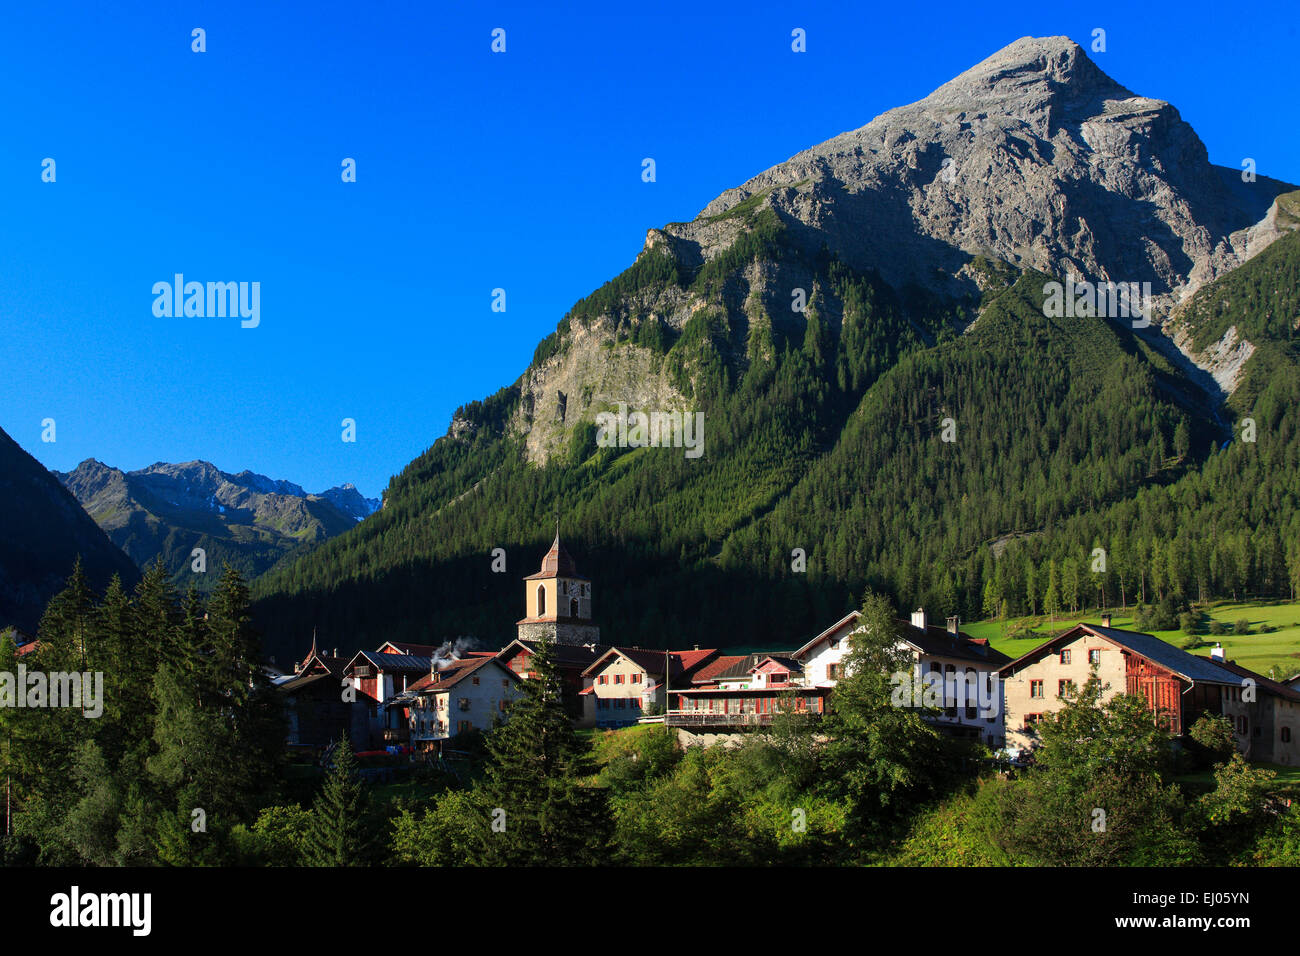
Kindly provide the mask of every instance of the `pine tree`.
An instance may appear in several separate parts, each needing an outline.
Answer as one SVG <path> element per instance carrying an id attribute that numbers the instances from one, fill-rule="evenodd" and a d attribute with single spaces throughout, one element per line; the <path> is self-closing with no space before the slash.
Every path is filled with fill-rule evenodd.
<path id="1" fill-rule="evenodd" d="M 486 744 L 489 755 L 478 800 L 484 812 L 481 862 L 491 865 L 588 865 L 601 862 L 610 827 L 604 792 L 582 782 L 594 772 L 584 743 L 579 739 L 563 706 L 561 680 L 549 642 L 541 641 L 529 662 L 531 677 L 522 683 L 523 696 L 510 705 L 506 722 L 488 735 Z"/>
<path id="2" fill-rule="evenodd" d="M 375 841 L 365 818 L 367 806 L 366 795 L 358 775 L 358 765 L 349 740 L 342 736 L 333 751 L 333 765 L 328 772 L 321 790 L 313 806 L 307 828 L 304 851 L 304 863 L 313 866 L 368 866 Z"/>
<path id="3" fill-rule="evenodd" d="M 1061 602 L 1057 566 L 1055 560 L 1050 559 L 1048 569 L 1048 581 L 1043 600 L 1044 611 L 1048 614 L 1052 624 L 1054 625 L 1054 617 L 1061 609 Z"/>

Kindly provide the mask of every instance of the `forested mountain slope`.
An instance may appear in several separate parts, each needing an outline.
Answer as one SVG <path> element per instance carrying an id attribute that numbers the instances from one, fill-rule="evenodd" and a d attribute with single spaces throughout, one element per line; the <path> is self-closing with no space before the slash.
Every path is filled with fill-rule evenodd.
<path id="1" fill-rule="evenodd" d="M 392 481 L 382 513 L 257 582 L 257 618 L 274 652 L 300 651 L 315 626 L 327 644 L 344 648 L 472 633 L 490 647 L 506 642 L 523 610 L 519 578 L 535 570 L 560 506 L 566 544 L 596 585 L 595 611 L 606 641 L 659 645 L 793 644 L 855 604 L 869 585 L 938 615 L 1146 598 L 1188 599 L 1211 593 L 1284 593 L 1300 562 L 1281 542 L 1297 540 L 1294 326 L 1296 236 L 1278 210 L 1286 185 L 1260 180 L 1253 192 L 1207 161 L 1204 147 L 1171 107 L 1119 88 L 1067 40 L 1023 40 L 924 99 L 798 156 L 712 202 L 693 222 L 653 230 L 633 266 L 573 306 L 516 384 L 458 410 L 447 433 Z M 1137 333 L 1127 319 L 1048 317 L 1044 283 L 1080 275 L 1095 281 L 1152 282 L 1158 302 L 1155 327 Z M 597 448 L 597 415 L 618 408 L 703 413 L 704 453 L 693 459 L 680 448 Z M 1172 308 L 1182 338 L 1211 336 L 1230 313 L 1256 349 L 1224 390 L 1202 388 L 1159 327 Z M 1256 442 L 1228 441 L 1244 417 L 1256 419 Z M 492 573 L 490 552 L 507 551 L 507 573 Z M 1107 550 L 1106 572 L 1092 573 L 1097 547 Z M 945 179 L 943 158 L 956 158 L 957 174 Z"/>

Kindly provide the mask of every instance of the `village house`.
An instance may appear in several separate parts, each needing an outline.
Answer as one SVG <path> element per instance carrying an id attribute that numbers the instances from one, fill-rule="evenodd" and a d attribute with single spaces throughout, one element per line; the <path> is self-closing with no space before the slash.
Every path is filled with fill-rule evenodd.
<path id="1" fill-rule="evenodd" d="M 743 731 L 770 725 L 774 717 L 784 710 L 814 715 L 824 715 L 830 688 L 810 686 L 805 682 L 802 669 L 792 655 L 778 652 L 766 652 L 739 656 L 715 657 L 689 677 L 689 682 L 680 688 L 673 680 L 667 690 L 673 704 L 665 716 L 665 723 L 682 731 L 707 734 L 700 742 L 709 743 L 716 739 L 713 735 Z"/>
<path id="2" fill-rule="evenodd" d="M 1248 678 L 1220 662 L 1188 653 L 1152 635 L 1109 627 L 1109 616 L 1104 616 L 1102 625 L 1078 624 L 1002 668 L 1007 747 L 1011 750 L 1028 751 L 1038 740 L 1034 727 L 1045 715 L 1062 709 L 1073 689 L 1082 687 L 1094 672 L 1101 681 L 1103 702 L 1121 693 L 1144 694 L 1152 713 L 1176 737 L 1184 735 L 1203 713 L 1230 713 L 1245 720 L 1238 738 L 1253 738 L 1252 720 L 1263 720 L 1262 708 L 1232 708 L 1247 679 L 1255 681 L 1256 693 L 1262 679 L 1256 674 Z M 1268 692 L 1280 700 L 1276 690 Z"/>
<path id="3" fill-rule="evenodd" d="M 276 687 L 284 696 L 288 726 L 287 743 L 291 748 L 318 749 L 346 734 L 354 743 L 365 743 L 368 738 L 368 717 L 364 706 L 346 701 L 343 692 L 347 662 L 336 654 L 326 654 L 318 650 L 314 633 L 312 643 L 304 660 L 296 665 L 295 674 L 283 681 L 277 682 Z"/>
<path id="4" fill-rule="evenodd" d="M 445 741 L 470 731 L 487 731 L 506 718 L 509 704 L 521 695 L 520 678 L 492 656 L 473 655 L 441 665 L 392 698 L 387 709 L 389 713 L 405 722 L 409 744 L 417 752 L 426 752 L 441 748 Z"/>
<path id="5" fill-rule="evenodd" d="M 849 650 L 849 636 L 858 628 L 859 611 L 851 611 L 791 654 L 792 658 L 800 662 L 807 682 L 810 686 L 833 687 L 839 678 L 843 676 L 843 660 Z"/>
<path id="6" fill-rule="evenodd" d="M 432 657 L 369 651 L 358 651 L 344 668 L 344 677 L 352 683 L 358 703 L 364 706 L 367 718 L 364 745 L 368 747 L 404 743 L 408 736 L 408 728 L 402 714 L 388 711 L 387 701 L 432 671 Z M 360 747 L 364 742 L 353 737 L 354 745 Z"/>
<path id="7" fill-rule="evenodd" d="M 421 657 L 434 657 L 439 649 L 437 645 L 419 644 L 403 642 L 386 641 L 383 645 L 376 649 L 376 653 L 383 653 L 407 655 Z"/>
<path id="8" fill-rule="evenodd" d="M 957 617 L 949 617 L 945 628 L 929 623 L 925 610 L 917 608 L 907 621 L 898 621 L 899 645 L 913 657 L 912 687 L 934 686 L 938 713 L 926 717 L 942 731 L 950 735 L 977 738 L 992 747 L 1001 747 L 1003 740 L 1002 703 L 997 671 L 1011 659 L 990 647 L 986 640 L 976 639 L 961 631 Z M 850 638 L 860 627 L 860 612 L 853 610 L 791 654 L 792 659 L 802 665 L 804 686 L 831 689 L 844 675 L 845 661 L 850 649 Z M 919 705 L 927 702 L 924 695 L 917 701 L 909 686 L 908 702 Z"/>
<path id="9" fill-rule="evenodd" d="M 1239 679 L 1239 686 L 1224 688 L 1222 692 L 1222 712 L 1231 721 L 1238 750 L 1250 760 L 1271 762 L 1289 766 L 1300 766 L 1300 692 L 1293 687 L 1270 679 L 1223 658 L 1222 647 L 1211 651 L 1210 661 Z"/>
<path id="10" fill-rule="evenodd" d="M 567 713 L 577 726 L 594 726 L 585 712 L 585 699 L 582 695 L 585 685 L 583 674 L 598 658 L 611 648 L 601 645 L 578 645 L 552 644 L 550 650 L 555 666 L 560 674 L 563 704 Z M 533 675 L 530 663 L 541 641 L 516 639 L 497 653 L 496 658 L 504 666 L 521 679 L 530 679 Z"/>
<path id="11" fill-rule="evenodd" d="M 668 684 L 688 681 L 691 674 L 716 656 L 717 649 L 682 651 L 663 651 L 634 648 L 612 647 L 582 672 L 584 686 L 580 693 L 584 703 L 581 723 L 586 726 L 615 727 L 634 725 L 643 715 L 660 712 L 665 702 L 664 691 L 666 675 Z"/>
<path id="12" fill-rule="evenodd" d="M 949 617 L 945 627 L 929 624 L 924 610 L 917 608 L 906 622 L 900 621 L 900 639 L 913 657 L 914 685 L 924 687 L 927 679 L 937 688 L 941 687 L 940 711 L 928 718 L 939 730 L 952 736 L 979 739 L 992 748 L 1003 747 L 1005 734 L 999 670 L 1011 660 L 1008 656 L 990 647 L 987 640 L 973 638 L 960 630 L 958 617 Z"/>

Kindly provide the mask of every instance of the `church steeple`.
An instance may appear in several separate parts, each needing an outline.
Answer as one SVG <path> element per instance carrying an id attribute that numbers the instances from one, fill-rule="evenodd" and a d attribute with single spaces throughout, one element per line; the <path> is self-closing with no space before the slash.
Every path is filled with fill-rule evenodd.
<path id="1" fill-rule="evenodd" d="M 519 622 L 520 639 L 544 639 L 568 643 L 599 643 L 599 630 L 592 622 L 592 585 L 589 579 L 579 573 L 575 561 L 562 542 L 560 534 L 559 510 L 557 505 L 555 538 L 548 552 L 543 556 L 539 571 L 524 578 L 526 617 Z"/>

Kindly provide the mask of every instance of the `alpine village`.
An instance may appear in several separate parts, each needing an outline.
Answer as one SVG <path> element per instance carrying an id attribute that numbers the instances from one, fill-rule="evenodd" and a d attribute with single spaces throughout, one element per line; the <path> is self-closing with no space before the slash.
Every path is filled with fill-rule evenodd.
<path id="1" fill-rule="evenodd" d="M 1211 163 L 1197 134 L 1172 105 L 1127 91 L 1066 37 L 1021 38 L 921 99 L 808 149 L 716 197 L 693 221 L 652 228 L 630 267 L 573 305 L 515 383 L 458 409 L 447 430 L 370 501 L 349 485 L 312 495 L 293 483 L 195 461 L 125 471 L 89 458 L 71 472 L 52 472 L 0 431 L 0 760 L 5 790 L 3 861 L 10 866 L 1255 866 L 1300 864 L 1300 188 Z M 1112 278 L 1150 286 L 1150 323 L 1061 300 L 1055 286 L 1094 292 Z M 72 707 L 54 676 L 77 680 Z"/>

